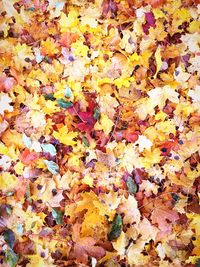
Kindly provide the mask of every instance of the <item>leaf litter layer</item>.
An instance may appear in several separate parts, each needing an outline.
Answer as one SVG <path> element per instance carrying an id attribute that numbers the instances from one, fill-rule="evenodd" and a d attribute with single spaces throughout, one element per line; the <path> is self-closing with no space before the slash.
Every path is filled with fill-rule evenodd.
<path id="1" fill-rule="evenodd" d="M 0 7 L 0 148 L 0 265 L 10 267 L 21 266 L 34 267 L 57 266 L 137 266 L 184 267 L 200 266 L 200 211 L 199 200 L 200 178 L 200 85 L 199 81 L 200 69 L 200 23 L 199 19 L 200 9 L 199 0 L 149 0 L 145 1 L 133 0 L 94 0 L 88 1 L 40 0 L 0 0 Z"/>

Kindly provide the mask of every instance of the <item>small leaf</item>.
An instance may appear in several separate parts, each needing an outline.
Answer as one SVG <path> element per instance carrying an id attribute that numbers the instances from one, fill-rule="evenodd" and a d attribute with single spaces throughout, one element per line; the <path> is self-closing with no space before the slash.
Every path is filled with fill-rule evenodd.
<path id="1" fill-rule="evenodd" d="M 55 148 L 52 144 L 42 144 L 41 146 L 43 150 L 45 153 L 49 153 L 53 156 L 55 156 L 57 152 Z"/>
<path id="2" fill-rule="evenodd" d="M 127 181 L 126 179 L 126 183 L 129 193 L 132 194 L 133 194 L 137 192 L 137 186 L 135 182 L 134 181 L 131 176 L 128 176 Z"/>
<path id="3" fill-rule="evenodd" d="M 6 242 L 10 247 L 10 248 L 14 249 L 13 248 L 15 240 L 15 236 L 13 231 L 9 229 L 5 230 L 3 235 L 4 237 L 4 239 Z"/>
<path id="4" fill-rule="evenodd" d="M 47 56 L 46 56 L 43 58 L 44 62 L 51 64 L 51 59 Z"/>
<path id="5" fill-rule="evenodd" d="M 22 224 L 17 224 L 16 229 L 17 234 L 21 236 L 23 233 L 24 229 Z"/>
<path id="6" fill-rule="evenodd" d="M 72 92 L 70 88 L 70 87 L 67 86 L 65 89 L 64 95 L 66 95 L 64 96 L 68 98 L 72 97 Z"/>
<path id="7" fill-rule="evenodd" d="M 10 216 L 12 212 L 12 210 L 11 206 L 7 205 L 6 208 L 6 213 Z"/>
<path id="8" fill-rule="evenodd" d="M 30 137 L 28 137 L 24 132 L 22 135 L 22 139 L 24 144 L 27 148 L 31 148 L 32 142 Z"/>
<path id="9" fill-rule="evenodd" d="M 111 241 L 119 237 L 121 233 L 122 229 L 122 225 L 123 223 L 121 215 L 117 214 L 113 221 L 111 229 L 109 233 L 108 234 L 108 240 Z"/>
<path id="10" fill-rule="evenodd" d="M 31 7 L 26 10 L 28 11 L 32 11 L 32 12 L 36 10 L 35 7 Z"/>
<path id="11" fill-rule="evenodd" d="M 7 193 L 6 191 L 6 196 L 8 196 L 9 197 L 14 195 L 14 192 L 12 191 L 8 191 Z"/>
<path id="12" fill-rule="evenodd" d="M 44 162 L 46 165 L 48 170 L 53 174 L 58 174 L 59 170 L 59 166 L 54 162 L 52 161 L 44 160 Z"/>
<path id="13" fill-rule="evenodd" d="M 82 139 L 83 144 L 87 147 L 89 147 L 89 143 L 86 137 L 84 135 Z"/>
<path id="14" fill-rule="evenodd" d="M 100 113 L 99 109 L 95 108 L 94 110 L 93 117 L 97 120 L 101 119 L 100 118 Z"/>
<path id="15" fill-rule="evenodd" d="M 55 208 L 52 210 L 52 215 L 56 222 L 56 224 L 62 224 L 63 222 L 63 213 Z"/>
<path id="16" fill-rule="evenodd" d="M 28 185 L 27 184 L 26 189 L 25 195 L 27 200 L 30 201 L 31 201 L 31 199 L 30 186 Z"/>
<path id="17" fill-rule="evenodd" d="M 173 193 L 171 194 L 173 199 L 177 202 L 180 198 L 177 194 Z"/>
<path id="18" fill-rule="evenodd" d="M 16 266 L 19 259 L 19 256 L 16 254 L 15 254 L 13 250 L 9 249 L 6 251 L 6 260 L 9 267 L 14 267 Z"/>
<path id="19" fill-rule="evenodd" d="M 54 98 L 54 94 L 51 93 L 49 94 L 44 95 L 45 99 L 45 100 L 49 100 L 53 101 L 57 98 Z"/>
<path id="20" fill-rule="evenodd" d="M 68 101 L 63 100 L 65 99 L 59 98 L 61 99 L 57 99 L 57 102 L 60 107 L 65 109 L 66 108 L 72 107 L 73 105 L 73 103 Z"/>

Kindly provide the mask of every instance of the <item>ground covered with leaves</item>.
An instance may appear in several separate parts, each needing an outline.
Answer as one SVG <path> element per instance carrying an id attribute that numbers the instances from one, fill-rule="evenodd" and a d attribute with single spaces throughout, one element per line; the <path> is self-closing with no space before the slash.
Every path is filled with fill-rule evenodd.
<path id="1" fill-rule="evenodd" d="M 126 267 L 131 266 L 163 267 L 200 266 L 200 208 L 199 204 L 200 176 L 200 49 L 200 7 L 199 0 L 149 0 L 145 1 L 139 0 L 0 0 L 0 138 L 0 265 L 5 267 L 86 266 Z"/>

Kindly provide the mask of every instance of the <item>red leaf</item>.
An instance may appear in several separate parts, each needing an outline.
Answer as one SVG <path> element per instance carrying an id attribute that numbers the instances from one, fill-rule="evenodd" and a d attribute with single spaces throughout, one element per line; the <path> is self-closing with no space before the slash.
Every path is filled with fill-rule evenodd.
<path id="1" fill-rule="evenodd" d="M 36 152 L 32 152 L 28 149 L 26 149 L 21 153 L 20 158 L 21 162 L 26 165 L 31 165 L 38 157 L 38 156 Z"/>
<path id="2" fill-rule="evenodd" d="M 165 2 L 165 0 L 150 0 L 146 1 L 153 7 L 156 8 L 163 5 Z"/>
<path id="3" fill-rule="evenodd" d="M 83 112 L 80 111 L 80 113 L 78 110 L 77 114 L 79 118 L 82 122 L 81 122 L 77 124 L 77 128 L 81 131 L 83 131 L 87 132 L 92 130 L 94 126 L 95 122 L 96 124 L 96 119 L 94 119 L 93 114 L 95 105 L 94 104 L 91 100 L 88 104 L 87 111 Z"/>
<path id="4" fill-rule="evenodd" d="M 123 136 L 126 140 L 133 143 L 137 141 L 138 139 L 138 132 L 131 129 L 128 129 L 124 131 Z"/>

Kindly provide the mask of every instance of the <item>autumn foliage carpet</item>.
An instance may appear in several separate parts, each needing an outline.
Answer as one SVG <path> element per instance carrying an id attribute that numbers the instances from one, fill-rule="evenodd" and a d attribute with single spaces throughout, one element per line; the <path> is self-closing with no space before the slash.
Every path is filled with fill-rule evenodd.
<path id="1" fill-rule="evenodd" d="M 0 0 L 0 221 L 0 266 L 5 267 L 80 267 L 200 267 L 200 260 L 200 84 L 199 80 L 200 70 L 200 0 L 193 0 Z"/>

